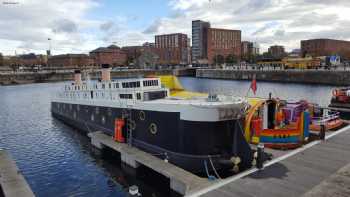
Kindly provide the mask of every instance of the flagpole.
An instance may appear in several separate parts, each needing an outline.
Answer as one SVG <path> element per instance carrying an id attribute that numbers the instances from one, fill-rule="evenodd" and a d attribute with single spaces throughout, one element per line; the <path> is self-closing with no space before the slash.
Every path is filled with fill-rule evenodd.
<path id="1" fill-rule="evenodd" d="M 248 98 L 248 95 L 250 91 L 251 87 L 250 85 L 246 93 L 245 97 Z"/>
<path id="2" fill-rule="evenodd" d="M 246 94 L 246 98 L 247 97 L 250 90 L 251 88 L 254 94 L 255 96 L 256 94 L 257 87 L 256 82 L 256 75 L 253 75 L 251 83 L 249 88 Z"/>

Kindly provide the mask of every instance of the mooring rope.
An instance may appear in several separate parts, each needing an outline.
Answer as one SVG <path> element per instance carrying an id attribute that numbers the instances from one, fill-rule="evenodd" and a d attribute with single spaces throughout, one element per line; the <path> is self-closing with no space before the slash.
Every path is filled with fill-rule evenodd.
<path id="1" fill-rule="evenodd" d="M 215 166 L 214 166 L 211 158 L 209 154 L 208 157 L 214 172 L 217 177 L 217 178 L 221 179 L 221 178 L 217 171 L 216 172 Z"/>

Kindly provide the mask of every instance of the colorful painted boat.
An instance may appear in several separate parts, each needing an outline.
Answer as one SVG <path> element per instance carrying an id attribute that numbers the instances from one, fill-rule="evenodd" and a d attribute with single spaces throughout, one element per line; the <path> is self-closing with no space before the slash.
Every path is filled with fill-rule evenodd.
<path id="1" fill-rule="evenodd" d="M 267 99 L 251 98 L 247 100 L 251 105 L 245 121 L 245 136 L 247 141 L 253 144 L 263 143 L 267 147 L 281 149 L 288 149 L 295 148 L 300 146 L 306 141 L 309 136 L 309 123 L 310 117 L 308 111 L 303 111 L 301 117 L 296 117 L 297 124 L 290 124 L 286 121 L 283 109 L 286 103 L 278 99 Z"/>

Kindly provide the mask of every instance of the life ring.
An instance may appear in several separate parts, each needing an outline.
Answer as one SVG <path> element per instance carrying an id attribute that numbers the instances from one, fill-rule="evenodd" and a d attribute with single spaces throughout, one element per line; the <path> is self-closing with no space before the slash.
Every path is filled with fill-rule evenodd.
<path id="1" fill-rule="evenodd" d="M 145 120 L 146 116 L 144 111 L 140 111 L 139 114 L 139 119 L 143 121 Z"/>
<path id="2" fill-rule="evenodd" d="M 157 125 L 155 123 L 151 123 L 149 127 L 149 130 L 151 134 L 155 135 L 157 132 Z"/>

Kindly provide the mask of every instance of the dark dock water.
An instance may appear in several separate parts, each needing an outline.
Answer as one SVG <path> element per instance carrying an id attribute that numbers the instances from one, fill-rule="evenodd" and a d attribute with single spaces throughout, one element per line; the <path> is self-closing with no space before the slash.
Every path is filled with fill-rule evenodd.
<path id="1" fill-rule="evenodd" d="M 168 196 L 175 195 L 166 188 L 167 182 L 159 178 L 152 178 L 147 170 L 134 174 L 121 169 L 119 162 L 112 158 L 100 158 L 94 155 L 91 149 L 89 138 L 74 130 L 51 117 L 50 108 L 50 95 L 61 87 L 63 83 L 53 83 L 49 84 L 37 84 L 14 86 L 0 86 L 0 147 L 9 151 L 34 192 L 38 196 L 126 196 L 124 188 L 134 184 L 138 185 L 143 196 Z M 268 83 L 258 83 L 258 96 L 267 97 L 269 92 L 282 98 L 305 99 L 318 103 L 324 106 L 328 104 L 331 96 L 331 86 L 322 86 Z M 245 95 L 249 86 L 249 82 L 185 78 L 180 78 L 186 88 L 197 91 L 211 91 L 231 93 L 238 95 Z"/>
<path id="2" fill-rule="evenodd" d="M 173 195 L 167 187 L 167 181 L 160 177 L 154 178 L 147 169 L 141 169 L 137 173 L 127 170 L 122 170 L 120 162 L 113 158 L 101 158 L 93 154 L 91 147 L 89 138 L 58 121 L 51 117 L 50 108 L 50 95 L 61 87 L 63 83 L 55 83 L 51 84 L 36 84 L 13 86 L 0 86 L 0 148 L 6 149 L 17 163 L 17 164 L 36 196 L 40 197 L 53 196 L 97 196 L 101 197 L 116 196 L 126 196 L 125 189 L 131 185 L 138 185 L 144 196 L 169 196 Z"/>

